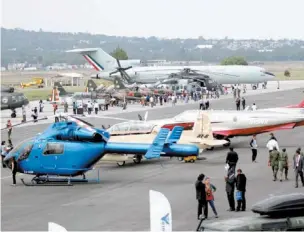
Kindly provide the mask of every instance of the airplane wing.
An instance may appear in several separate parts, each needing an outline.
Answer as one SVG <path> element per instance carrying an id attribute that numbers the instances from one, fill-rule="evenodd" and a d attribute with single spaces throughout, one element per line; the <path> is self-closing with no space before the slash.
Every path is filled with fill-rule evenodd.
<path id="1" fill-rule="evenodd" d="M 271 128 L 268 128 L 262 131 L 267 132 L 273 131 L 280 130 L 282 130 L 293 129 L 296 125 L 296 123 L 289 123 L 287 124 L 275 126 Z"/>
<path id="2" fill-rule="evenodd" d="M 204 147 L 204 146 L 211 147 L 222 146 L 228 143 L 228 141 L 224 140 L 211 139 L 197 138 L 191 136 L 187 136 L 182 138 L 181 143 L 188 142 L 186 143 L 191 143 Z"/>

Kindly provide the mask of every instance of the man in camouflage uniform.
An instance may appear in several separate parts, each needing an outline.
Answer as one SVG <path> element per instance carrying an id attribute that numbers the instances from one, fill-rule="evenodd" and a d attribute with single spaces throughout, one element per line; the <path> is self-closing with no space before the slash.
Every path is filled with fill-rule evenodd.
<path id="1" fill-rule="evenodd" d="M 281 154 L 280 152 L 279 161 L 279 166 L 280 176 L 280 180 L 282 183 L 283 171 L 285 174 L 285 180 L 288 180 L 288 155 L 285 148 L 283 148 Z"/>
<path id="2" fill-rule="evenodd" d="M 279 151 L 277 151 L 276 147 L 273 147 L 273 149 L 269 154 L 269 163 L 272 168 L 273 173 L 273 177 L 274 177 L 273 181 L 276 181 L 277 179 L 277 174 L 279 167 L 279 159 L 280 155 Z"/>

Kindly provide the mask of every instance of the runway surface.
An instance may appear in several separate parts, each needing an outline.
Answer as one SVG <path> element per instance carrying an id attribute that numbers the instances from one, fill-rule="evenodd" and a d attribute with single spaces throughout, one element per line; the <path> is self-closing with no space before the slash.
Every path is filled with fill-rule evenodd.
<path id="1" fill-rule="evenodd" d="M 149 230 L 149 189 L 162 192 L 169 200 L 171 204 L 173 217 L 173 231 L 193 230 L 197 227 L 196 212 L 197 206 L 195 198 L 194 182 L 199 174 L 203 173 L 210 177 L 212 182 L 217 188 L 215 195 L 215 202 L 220 218 L 236 217 L 251 214 L 250 209 L 252 204 L 271 195 L 294 192 L 304 192 L 304 188 L 294 189 L 294 174 L 290 171 L 290 180 L 285 182 L 273 182 L 271 170 L 267 165 L 268 155 L 265 145 L 269 135 L 258 135 L 259 150 L 257 159 L 258 163 L 251 163 L 251 151 L 249 147 L 250 137 L 232 139 L 232 143 L 239 155 L 239 161 L 238 168 L 242 168 L 248 179 L 247 192 L 247 212 L 227 212 L 228 206 L 226 198 L 224 178 L 225 173 L 224 166 L 227 150 L 223 148 L 203 153 L 207 160 L 189 164 L 179 162 L 175 159 L 158 161 L 145 161 L 137 166 L 132 163 L 120 168 L 115 164 L 99 164 L 101 184 L 77 185 L 70 187 L 25 187 L 20 182 L 20 175 L 17 179 L 17 187 L 11 187 L 11 178 L 9 170 L 3 169 L 1 178 L 2 204 L 2 226 L 1 230 L 6 231 L 37 231 L 47 230 L 48 222 L 54 222 L 63 226 L 69 231 L 120 231 L 125 230 L 130 231 Z M 292 104 L 298 104 L 303 98 L 303 90 L 299 89 L 250 96 L 246 97 L 248 104 L 255 102 L 259 108 L 286 106 Z M 295 149 L 301 145 L 304 150 L 304 127 L 293 130 L 280 131 L 275 133 L 281 148 L 286 147 L 291 161 Z M 174 107 L 168 107 L 149 110 L 149 119 L 158 119 L 171 117 L 187 109 L 197 109 L 199 104 L 190 104 Z M 34 135 L 46 128 L 48 124 L 41 124 L 28 127 L 14 128 L 13 135 L 14 144 Z M 235 105 L 233 99 L 221 99 L 212 102 L 212 109 L 234 109 Z M 97 126 L 102 124 L 111 125 L 120 121 L 108 119 L 90 118 L 90 122 Z M 137 111 L 111 115 L 116 118 L 137 119 Z M 212 212 L 209 208 L 209 219 L 214 221 Z M 6 133 L 2 131 L 2 138 L 6 139 Z M 93 177 L 97 173 L 92 173 L 88 176 Z M 30 177 L 21 176 L 28 181 Z"/>
<path id="2" fill-rule="evenodd" d="M 272 92 L 279 92 L 297 88 L 304 88 L 304 81 L 281 81 L 279 91 L 277 88 L 278 84 L 277 81 L 270 81 L 267 85 L 267 89 L 260 88 L 256 90 L 252 90 L 248 84 L 247 87 L 247 92 L 243 96 L 247 99 L 248 96 L 264 94 Z M 112 115 L 115 115 L 124 112 L 124 113 L 129 112 L 134 112 L 145 111 L 152 108 L 148 107 L 143 107 L 138 104 L 129 104 L 126 110 L 123 111 L 121 107 L 110 107 L 108 111 L 99 112 L 99 116 L 105 116 L 116 117 Z M 10 118 L 11 110 L 5 110 L 1 111 L 1 128 L 5 128 L 7 120 L 11 119 L 13 125 L 21 123 L 22 117 L 21 109 L 19 108 L 17 111 L 17 118 L 12 119 Z M 43 118 L 47 116 L 53 115 L 53 109 L 52 105 L 48 102 L 44 102 L 44 112 L 38 114 L 38 118 Z M 32 101 L 26 108 L 27 116 L 27 120 L 32 120 L 31 116 L 32 112 L 31 110 L 35 107 L 39 107 L 38 101 Z M 54 121 L 54 117 L 48 118 L 50 119 L 40 121 L 37 123 L 26 124 L 20 126 L 26 126 L 40 124 L 50 123 Z M 168 103 L 163 106 L 158 105 L 152 109 L 155 110 L 161 108 L 171 107 L 171 103 Z M 221 95 L 220 100 L 225 99 L 232 99 L 233 95 L 230 93 L 227 95 Z M 193 107 L 192 104 L 197 104 L 197 102 L 191 101 L 186 103 L 187 107 Z M 177 105 L 185 105 L 184 101 L 178 101 Z M 63 106 L 59 106 L 59 111 L 63 112 Z M 218 101 L 219 99 L 211 99 L 210 102 Z M 70 105 L 69 113 L 72 113 L 72 109 Z M 247 104 L 252 104 L 253 102 L 248 101 Z M 231 110 L 235 108 L 232 104 Z M 137 117 L 132 119 L 139 119 Z"/>

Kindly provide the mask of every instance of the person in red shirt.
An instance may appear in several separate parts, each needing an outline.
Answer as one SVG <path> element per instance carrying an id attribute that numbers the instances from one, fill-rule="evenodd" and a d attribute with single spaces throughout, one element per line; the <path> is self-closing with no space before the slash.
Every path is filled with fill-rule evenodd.
<path id="1" fill-rule="evenodd" d="M 216 187 L 210 183 L 210 179 L 208 176 L 205 180 L 206 194 L 206 200 L 208 204 L 209 204 L 213 211 L 216 218 L 218 218 L 218 216 L 215 206 L 214 201 L 214 197 L 213 192 L 217 191 L 216 190 Z"/>

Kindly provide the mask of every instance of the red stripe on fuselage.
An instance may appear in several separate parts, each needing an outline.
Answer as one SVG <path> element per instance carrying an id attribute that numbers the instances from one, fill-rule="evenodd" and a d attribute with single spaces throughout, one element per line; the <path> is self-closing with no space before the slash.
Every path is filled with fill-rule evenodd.
<path id="1" fill-rule="evenodd" d="M 228 130 L 218 131 L 213 131 L 213 134 L 217 135 L 221 135 L 229 137 L 238 136 L 249 136 L 251 135 L 264 133 L 273 131 L 278 130 L 293 129 L 294 127 L 304 125 L 304 122 L 300 122 L 302 123 L 291 123 L 278 125 L 266 126 L 260 127 L 244 128 Z"/>
<path id="2" fill-rule="evenodd" d="M 180 126 L 184 128 L 184 130 L 191 130 L 193 128 L 194 124 L 194 122 L 177 122 L 179 123 L 175 122 L 177 123 L 164 124 L 162 127 L 162 128 L 166 128 L 171 130 L 176 126 Z"/>

